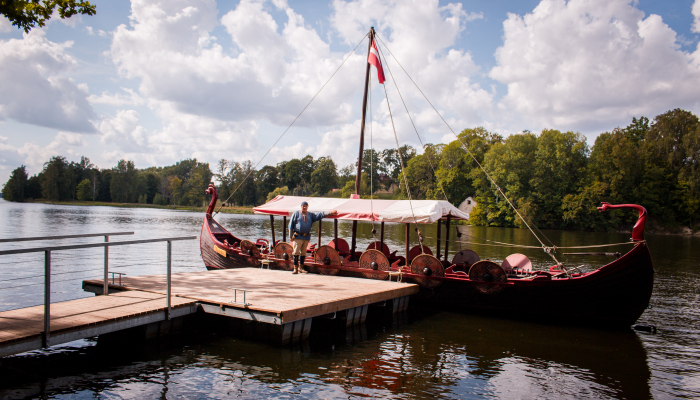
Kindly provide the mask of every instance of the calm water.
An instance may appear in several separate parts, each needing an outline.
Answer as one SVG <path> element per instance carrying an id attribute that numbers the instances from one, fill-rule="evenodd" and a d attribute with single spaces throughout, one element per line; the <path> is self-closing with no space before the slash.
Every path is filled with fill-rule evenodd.
<path id="1" fill-rule="evenodd" d="M 79 398 L 436 398 L 700 398 L 700 309 L 698 295 L 700 279 L 700 238 L 647 235 L 657 273 L 651 307 L 637 323 L 657 326 L 658 333 L 615 332 L 551 326 L 420 309 L 404 318 L 374 323 L 337 335 L 316 337 L 300 347 L 283 348 L 212 334 L 202 338 L 184 336 L 166 340 L 158 347 L 117 348 L 94 340 L 77 341 L 45 351 L 32 352 L 0 360 L 0 396 L 8 398 L 31 397 Z M 113 237 L 112 241 L 157 237 L 199 235 L 202 214 L 162 210 L 16 204 L 0 201 L 0 238 L 126 231 L 135 231 L 133 236 Z M 42 304 L 43 255 L 0 256 L 0 311 Z M 53 302 L 91 296 L 81 290 L 81 280 L 101 277 L 103 250 L 88 249 L 53 253 Z M 132 275 L 165 273 L 166 244 L 160 243 L 111 248 L 110 269 Z M 245 238 L 269 237 L 269 216 L 221 215 L 216 218 L 231 231 Z M 463 242 L 484 239 L 523 244 L 538 244 L 527 231 L 515 229 L 460 227 Z M 625 242 L 630 234 L 545 231 L 545 235 L 559 246 Z M 197 240 L 174 245 L 174 272 L 204 270 Z M 500 261 L 512 250 L 464 243 L 485 258 Z M 387 242 L 392 250 L 403 249 L 403 226 L 387 224 Z M 537 267 L 546 267 L 551 261 L 538 250 L 523 251 Z M 569 257 L 568 263 L 595 268 L 610 260 L 603 257 L 594 260 Z M 372 241 L 371 224 L 360 224 L 360 249 Z M 0 249 L 42 246 L 48 242 L 28 242 L 10 245 L 0 243 Z M 98 242 L 101 238 L 49 242 L 56 244 Z M 351 223 L 340 223 L 340 235 L 349 237 Z M 332 236 L 332 222 L 323 225 L 326 241 Z M 423 227 L 425 236 L 435 237 L 434 227 Z M 434 248 L 434 239 L 427 239 L 427 244 Z M 572 302 L 571 308 L 587 307 Z M 281 223 L 275 226 L 279 237 Z"/>

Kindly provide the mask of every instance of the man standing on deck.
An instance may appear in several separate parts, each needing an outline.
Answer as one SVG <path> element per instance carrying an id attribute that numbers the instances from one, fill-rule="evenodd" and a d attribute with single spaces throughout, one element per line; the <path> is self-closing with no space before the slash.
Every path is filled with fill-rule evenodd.
<path id="1" fill-rule="evenodd" d="M 328 213 L 324 212 L 314 213 L 308 212 L 308 203 L 304 200 L 301 204 L 301 210 L 294 213 L 290 221 L 289 226 L 290 235 L 293 245 L 293 263 L 294 267 L 293 274 L 302 273 L 308 273 L 304 268 L 306 249 L 310 239 L 310 234 L 313 223 L 327 216 L 337 215 L 337 210 L 333 210 Z"/>

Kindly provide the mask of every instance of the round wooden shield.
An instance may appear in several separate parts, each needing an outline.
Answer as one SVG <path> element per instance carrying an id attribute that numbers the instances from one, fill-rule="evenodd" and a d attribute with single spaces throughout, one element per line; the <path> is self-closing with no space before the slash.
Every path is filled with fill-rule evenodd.
<path id="1" fill-rule="evenodd" d="M 512 254 L 505 259 L 501 265 L 504 270 L 509 271 L 514 271 L 518 273 L 528 272 L 532 272 L 532 264 L 528 257 L 522 254 L 516 253 Z"/>
<path id="2" fill-rule="evenodd" d="M 317 264 L 321 264 L 323 266 L 316 266 L 316 268 L 320 274 L 329 275 L 337 275 L 340 271 L 340 269 L 330 268 L 332 266 L 341 266 L 341 258 L 338 252 L 332 247 L 327 245 L 319 246 L 314 255 L 314 260 Z"/>
<path id="3" fill-rule="evenodd" d="M 471 266 L 468 274 L 474 288 L 480 292 L 486 294 L 494 294 L 502 291 L 505 287 L 505 285 L 493 284 L 494 282 L 499 283 L 507 283 L 507 276 L 504 270 L 500 265 L 488 260 L 484 260 L 478 262 Z"/>
<path id="4" fill-rule="evenodd" d="M 384 253 L 378 250 L 370 249 L 363 252 L 359 259 L 359 267 L 371 271 L 362 271 L 362 273 L 366 278 L 370 279 L 385 280 L 389 279 L 389 275 L 375 272 L 376 271 L 389 271 L 391 265 L 388 259 Z"/>
<path id="5" fill-rule="evenodd" d="M 248 240 L 243 240 L 240 242 L 240 246 L 242 254 L 246 256 L 251 256 L 253 257 L 247 257 L 247 262 L 254 266 L 260 261 L 256 258 L 251 258 L 254 257 L 260 257 L 260 251 L 258 247 L 252 242 Z"/>
<path id="6" fill-rule="evenodd" d="M 411 264 L 411 273 L 424 276 L 444 277 L 444 266 L 436 257 L 426 254 L 421 254 L 414 258 Z M 432 279 L 427 278 L 415 277 L 415 280 L 421 287 L 432 288 L 439 286 L 443 281 Z"/>
<path id="7" fill-rule="evenodd" d="M 471 250 L 461 250 L 460 252 L 456 253 L 452 260 L 452 264 L 466 264 L 467 268 L 479 261 L 480 261 L 479 255 L 475 252 Z"/>
<path id="8" fill-rule="evenodd" d="M 278 268 L 285 270 L 293 270 L 293 247 L 289 243 L 283 242 L 279 242 L 274 248 L 274 258 L 279 260 L 273 264 Z M 285 254 L 287 255 L 287 259 L 285 261 Z"/>

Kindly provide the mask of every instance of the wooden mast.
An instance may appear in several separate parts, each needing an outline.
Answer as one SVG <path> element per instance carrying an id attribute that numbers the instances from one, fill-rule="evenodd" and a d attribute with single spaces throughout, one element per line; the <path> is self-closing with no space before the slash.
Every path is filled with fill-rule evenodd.
<path id="1" fill-rule="evenodd" d="M 357 167 L 355 186 L 355 194 L 360 195 L 361 191 L 361 179 L 362 163 L 364 147 L 364 136 L 366 116 L 368 92 L 371 64 L 367 61 L 366 70 L 365 83 L 363 100 L 362 113 L 361 128 L 359 146 L 359 153 Z M 354 219 L 352 229 L 351 260 L 354 259 L 354 256 L 356 248 L 357 226 L 357 221 Z M 368 35 L 369 39 L 367 58 L 369 58 L 369 53 L 370 53 L 375 31 L 372 26 Z"/>

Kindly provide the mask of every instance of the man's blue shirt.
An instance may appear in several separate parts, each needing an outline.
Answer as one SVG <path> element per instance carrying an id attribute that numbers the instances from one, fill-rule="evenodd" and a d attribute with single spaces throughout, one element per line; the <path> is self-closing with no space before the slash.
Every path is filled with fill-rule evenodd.
<path id="1" fill-rule="evenodd" d="M 305 222 L 301 211 L 296 211 L 293 215 L 290 221 L 289 225 L 289 229 L 292 233 L 297 232 L 298 234 L 297 239 L 310 240 L 310 234 L 313 222 L 320 220 L 326 216 L 326 212 L 321 212 L 317 213 L 307 212 L 306 219 Z"/>

